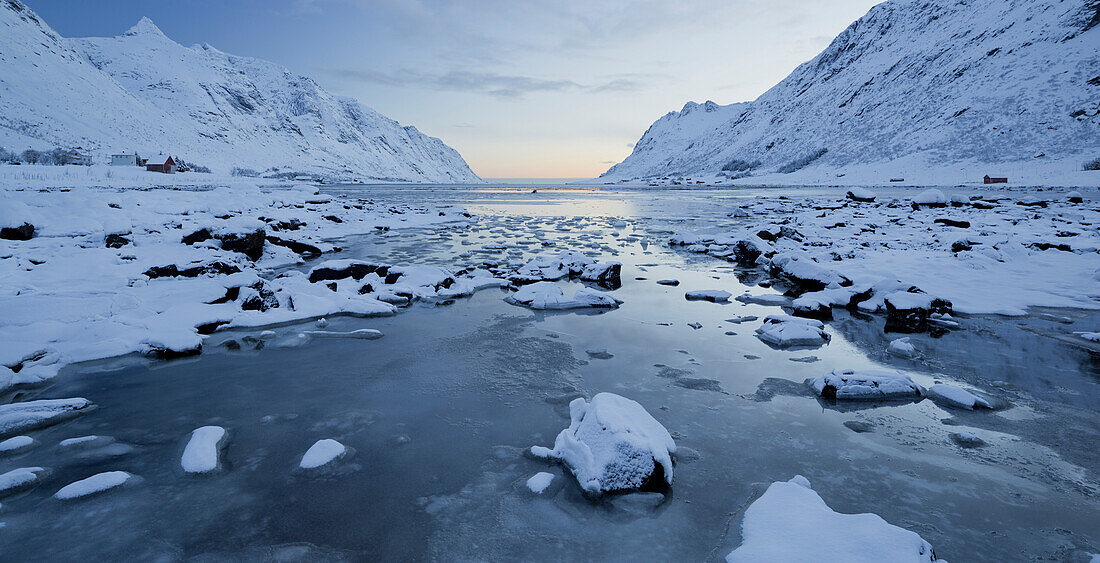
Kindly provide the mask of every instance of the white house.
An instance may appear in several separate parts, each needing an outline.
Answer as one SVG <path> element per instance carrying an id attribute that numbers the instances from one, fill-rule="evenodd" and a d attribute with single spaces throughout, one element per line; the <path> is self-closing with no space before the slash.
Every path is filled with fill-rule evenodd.
<path id="1" fill-rule="evenodd" d="M 139 166 L 138 154 L 112 154 L 110 162 L 111 166 Z"/>

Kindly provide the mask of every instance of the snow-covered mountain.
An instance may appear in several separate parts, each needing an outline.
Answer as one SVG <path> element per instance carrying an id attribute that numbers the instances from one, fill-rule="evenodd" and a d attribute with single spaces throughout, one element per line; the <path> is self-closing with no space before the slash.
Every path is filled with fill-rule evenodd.
<path id="1" fill-rule="evenodd" d="M 964 162 L 989 163 L 1065 161 L 1066 165 L 1100 157 L 1100 0 L 892 0 L 879 4 L 841 33 L 825 50 L 754 101 L 729 105 L 687 103 L 682 111 L 669 113 L 653 124 L 636 145 L 632 154 L 601 177 L 614 180 L 680 175 L 732 175 L 785 172 L 811 165 L 834 171 L 870 163 L 917 162 L 931 166 Z"/>
<path id="2" fill-rule="evenodd" d="M 5 0 L 0 3 L 0 145 L 14 151 L 26 148 L 81 147 L 99 161 L 114 151 L 165 152 L 224 173 L 235 167 L 265 171 L 275 167 L 285 172 L 313 172 L 347 178 L 425 182 L 480 182 L 459 153 L 439 140 L 402 125 L 351 99 L 331 95 L 311 80 L 270 62 L 225 54 L 208 45 L 185 47 L 170 40 L 146 17 L 123 35 L 112 38 L 63 39 L 20 0 Z"/>

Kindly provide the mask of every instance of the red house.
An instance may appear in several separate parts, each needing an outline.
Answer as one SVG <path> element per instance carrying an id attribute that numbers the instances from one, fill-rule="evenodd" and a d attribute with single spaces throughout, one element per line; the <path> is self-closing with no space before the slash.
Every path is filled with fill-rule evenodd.
<path id="1" fill-rule="evenodd" d="M 170 174 L 176 172 L 176 164 L 172 157 L 168 156 L 161 163 L 161 158 L 148 159 L 145 164 L 147 171 L 160 172 Z"/>
<path id="2" fill-rule="evenodd" d="M 1003 177 L 997 178 L 999 177 L 991 177 L 988 175 L 984 175 L 984 184 L 1008 183 L 1008 179 Z"/>

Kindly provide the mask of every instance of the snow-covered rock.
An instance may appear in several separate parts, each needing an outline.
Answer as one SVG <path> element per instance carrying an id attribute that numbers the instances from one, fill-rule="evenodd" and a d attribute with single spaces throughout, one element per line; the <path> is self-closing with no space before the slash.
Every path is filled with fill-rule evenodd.
<path id="1" fill-rule="evenodd" d="M 229 433 L 221 426 L 203 426 L 193 431 L 181 457 L 180 465 L 187 474 L 200 474 L 212 472 L 218 469 L 220 465 L 220 451 L 224 446 Z"/>
<path id="2" fill-rule="evenodd" d="M 835 370 L 808 382 L 818 395 L 825 398 L 843 400 L 874 400 L 920 398 L 924 393 L 924 389 L 903 373 L 880 370 Z"/>
<path id="3" fill-rule="evenodd" d="M 905 337 L 893 340 L 888 344 L 887 351 L 890 355 L 903 358 L 912 358 L 916 356 L 917 352 L 915 347 L 911 342 L 909 337 Z"/>
<path id="4" fill-rule="evenodd" d="M 333 439 L 321 439 L 314 443 L 304 454 L 299 464 L 299 468 L 308 470 L 317 469 L 328 465 L 343 457 L 348 451 L 346 446 Z"/>
<path id="5" fill-rule="evenodd" d="M 725 558 L 728 563 L 742 563 L 770 561 L 842 561 L 850 563 L 907 562 L 933 562 L 937 560 L 931 545 L 914 532 L 890 524 L 876 514 L 844 514 L 833 511 L 813 489 L 807 479 L 799 475 L 789 481 L 772 483 L 761 497 L 746 509 L 742 526 L 742 544 Z"/>
<path id="6" fill-rule="evenodd" d="M 688 300 L 704 300 L 719 303 L 728 301 L 732 294 L 723 290 L 693 290 L 685 293 L 685 298 Z"/>
<path id="7" fill-rule="evenodd" d="M 507 302 L 540 310 L 560 310 L 586 308 L 616 308 L 623 302 L 607 293 L 601 292 L 584 287 L 578 288 L 572 298 L 566 297 L 561 287 L 555 282 L 538 282 L 524 286 L 511 295 L 505 298 Z"/>
<path id="8" fill-rule="evenodd" d="M 933 188 L 924 191 L 916 195 L 912 199 L 912 203 L 918 206 L 945 206 L 947 203 L 947 198 L 941 190 Z"/>
<path id="9" fill-rule="evenodd" d="M 43 467 L 22 467 L 0 474 L 0 497 L 6 496 L 20 492 L 37 485 L 46 471 Z"/>
<path id="10" fill-rule="evenodd" d="M 876 194 L 869 190 L 857 187 L 853 187 L 847 191 L 846 196 L 848 199 L 860 202 L 873 202 L 876 198 Z"/>
<path id="11" fill-rule="evenodd" d="M 527 480 L 526 483 L 527 488 L 532 492 L 536 494 L 542 494 L 547 489 L 554 479 L 554 475 L 547 472 L 538 472 Z"/>
<path id="12" fill-rule="evenodd" d="M 764 318 L 762 326 L 755 331 L 759 339 L 769 344 L 780 347 L 803 346 L 820 346 L 830 341 L 830 336 L 824 330 L 824 324 L 816 319 L 803 318 L 786 315 L 770 315 Z"/>
<path id="13" fill-rule="evenodd" d="M 23 435 L 24 436 L 16 436 L 0 441 L 0 455 L 8 455 L 18 453 L 30 448 L 35 444 L 35 440 L 32 437 Z"/>
<path id="14" fill-rule="evenodd" d="M 1095 8 L 1088 0 L 1075 0 L 1053 4 L 1023 0 L 990 0 L 979 4 L 942 0 L 895 0 L 878 4 L 836 37 L 829 46 L 754 101 L 729 105 L 687 103 L 681 111 L 668 113 L 650 126 L 627 159 L 611 168 L 600 178 L 612 182 L 624 179 L 699 176 L 714 178 L 724 173 L 758 182 L 753 176 L 789 172 L 813 174 L 817 183 L 836 182 L 836 172 L 881 185 L 899 173 L 919 175 L 930 168 L 954 172 L 957 181 L 977 181 L 999 168 L 986 163 L 1013 161 L 1017 170 L 1045 166 L 1075 169 L 1082 159 L 1100 154 L 1100 108 L 1094 88 L 1084 77 L 1097 76 Z M 959 177 L 959 162 L 972 164 L 968 177 Z"/>
<path id="15" fill-rule="evenodd" d="M 942 403 L 949 406 L 971 409 L 982 408 L 992 408 L 992 405 L 985 399 L 971 392 L 956 386 L 945 384 L 935 384 L 926 389 L 927 396 L 938 403 Z"/>
<path id="16" fill-rule="evenodd" d="M 28 147 L 85 147 L 95 161 L 104 161 L 111 153 L 140 150 L 143 158 L 155 157 L 157 151 L 171 151 L 173 156 L 227 174 L 233 166 L 262 172 L 271 168 L 351 179 L 424 182 L 480 182 L 459 154 L 440 140 L 420 133 L 415 127 L 403 126 L 350 98 L 338 97 L 322 89 L 316 82 L 270 62 L 226 54 L 207 44 L 184 47 L 167 37 L 146 17 L 125 33 L 113 38 L 63 39 L 21 1 L 13 0 L 0 4 L 0 53 L 0 90 L 6 92 L 0 100 L 0 146 L 21 150 Z"/>
<path id="17" fill-rule="evenodd" d="M 83 414 L 94 409 L 94 404 L 84 398 L 73 398 L 69 399 L 51 399 L 37 400 L 0 405 L 0 437 L 8 436 L 21 432 L 55 424 Z"/>
<path id="18" fill-rule="evenodd" d="M 589 402 L 580 397 L 569 403 L 571 421 L 569 427 L 558 434 L 553 449 L 537 446 L 531 447 L 531 453 L 537 457 L 559 460 L 571 470 L 584 490 L 591 494 L 642 489 L 659 488 L 672 483 L 673 475 L 672 454 L 676 453 L 676 445 L 666 429 L 635 401 L 610 393 L 599 393 Z"/>
<path id="19" fill-rule="evenodd" d="M 54 497 L 59 500 L 73 500 L 108 491 L 122 486 L 128 482 L 135 480 L 135 476 L 125 471 L 110 471 L 97 474 L 82 480 L 77 481 L 67 485 L 55 493 Z"/>

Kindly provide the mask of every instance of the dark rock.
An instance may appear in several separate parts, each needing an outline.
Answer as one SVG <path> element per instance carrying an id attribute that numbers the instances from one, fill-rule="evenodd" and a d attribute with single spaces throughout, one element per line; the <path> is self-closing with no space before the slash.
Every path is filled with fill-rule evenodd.
<path id="1" fill-rule="evenodd" d="M 1031 248 L 1043 251 L 1053 249 L 1066 252 L 1072 252 L 1072 248 L 1068 245 L 1063 243 L 1056 244 L 1052 243 L 1040 242 L 1042 243 L 1032 243 L 1028 245 Z"/>
<path id="2" fill-rule="evenodd" d="M 105 237 L 105 246 L 108 248 L 120 248 L 132 242 L 122 234 L 110 234 Z"/>
<path id="3" fill-rule="evenodd" d="M 306 225 L 307 224 L 296 218 L 292 218 L 291 220 L 287 221 L 281 221 L 273 225 L 277 230 L 287 230 L 292 231 L 297 230 Z"/>
<path id="4" fill-rule="evenodd" d="M 267 242 L 278 246 L 282 246 L 288 248 L 292 251 L 307 258 L 311 258 L 321 255 L 322 251 L 317 247 L 303 242 L 280 238 L 275 236 L 267 235 L 266 238 Z"/>
<path id="5" fill-rule="evenodd" d="M 660 285 L 671 286 L 677 286 L 680 284 L 679 280 L 669 279 L 664 280 L 658 280 L 656 283 Z"/>
<path id="6" fill-rule="evenodd" d="M 227 275 L 241 272 L 240 268 L 234 265 L 218 261 L 210 262 L 189 267 L 181 270 L 175 264 L 164 266 L 156 266 L 149 269 L 143 274 L 152 279 L 162 277 L 196 277 L 200 275 Z"/>
<path id="7" fill-rule="evenodd" d="M 184 244 L 190 245 L 211 239 L 212 237 L 208 229 L 203 228 L 183 237 L 181 241 Z"/>
<path id="8" fill-rule="evenodd" d="M 238 299 L 240 291 L 240 287 L 231 287 L 226 289 L 226 292 L 224 296 L 212 301 L 206 304 L 221 304 L 235 301 Z"/>
<path id="9" fill-rule="evenodd" d="M 855 201 L 860 202 L 870 203 L 875 201 L 875 195 L 865 196 L 859 196 L 855 194 L 851 191 L 847 191 L 846 196 L 847 198 Z"/>
<path id="10" fill-rule="evenodd" d="M 371 284 L 364 284 L 357 292 L 361 295 L 371 293 L 375 290 Z"/>
<path id="11" fill-rule="evenodd" d="M 873 432 L 874 426 L 873 424 L 865 421 L 850 420 L 843 423 L 843 425 L 857 433 L 862 433 Z"/>
<path id="12" fill-rule="evenodd" d="M 275 294 L 261 281 L 246 289 L 241 296 L 241 310 L 255 310 L 263 312 L 271 309 L 278 308 L 280 304 Z"/>
<path id="13" fill-rule="evenodd" d="M 365 262 L 354 262 L 343 268 L 332 268 L 326 267 L 320 268 L 316 268 L 310 272 L 309 282 L 314 283 L 319 281 L 323 281 L 344 279 L 350 277 L 358 281 L 369 274 L 374 273 L 380 276 L 385 276 L 389 268 L 388 265 L 373 264 Z"/>
<path id="14" fill-rule="evenodd" d="M 751 240 L 739 240 L 733 247 L 733 255 L 737 263 L 744 266 L 751 266 L 755 265 L 760 256 L 764 253 L 758 244 Z"/>
<path id="15" fill-rule="evenodd" d="M 195 327 L 197 331 L 200 335 L 206 335 L 213 334 L 217 328 L 228 323 L 227 321 L 215 321 L 213 322 L 201 324 Z"/>
<path id="16" fill-rule="evenodd" d="M 914 333 L 929 331 L 928 317 L 932 314 L 952 314 L 952 306 L 950 301 L 937 298 L 932 299 L 927 309 L 922 307 L 907 309 L 898 309 L 887 297 L 884 302 L 887 312 L 887 320 L 883 332 Z M 923 293 L 918 291 L 910 293 Z"/>
<path id="17" fill-rule="evenodd" d="M 179 349 L 179 350 L 162 347 L 155 347 L 149 350 L 147 354 L 156 358 L 166 360 L 192 356 L 201 354 L 202 349 L 202 345 L 198 343 L 195 347 Z"/>
<path id="18" fill-rule="evenodd" d="M 332 222 L 338 223 L 342 223 L 344 221 L 338 217 L 332 215 L 328 215 L 323 217 L 323 218 Z"/>
<path id="19" fill-rule="evenodd" d="M 266 239 L 264 229 L 258 229 L 252 233 L 243 234 L 233 233 L 222 235 L 218 237 L 221 242 L 222 249 L 237 252 L 244 254 L 253 260 L 257 260 L 262 257 L 264 244 Z"/>
<path id="20" fill-rule="evenodd" d="M 968 221 L 958 220 L 946 218 L 938 218 L 933 221 L 938 224 L 942 224 L 947 226 L 959 228 L 970 228 L 970 222 Z"/>
<path id="21" fill-rule="evenodd" d="M 815 319 L 823 321 L 828 321 L 833 320 L 832 310 L 829 305 L 821 304 L 816 304 L 812 306 L 794 306 L 792 312 L 792 316 Z"/>
<path id="22" fill-rule="evenodd" d="M 609 263 L 597 264 L 587 268 L 580 276 L 580 280 L 595 283 L 601 287 L 611 290 L 619 289 L 622 285 L 621 278 L 621 264 L 617 262 L 611 262 Z"/>
<path id="23" fill-rule="evenodd" d="M 23 224 L 17 227 L 6 227 L 0 228 L 0 239 L 23 241 L 30 240 L 33 236 L 35 231 L 35 227 L 29 223 L 24 222 Z"/>
<path id="24" fill-rule="evenodd" d="M 970 251 L 972 248 L 972 243 L 969 241 L 956 241 L 952 243 L 951 251 L 955 253 L 965 251 Z"/>

